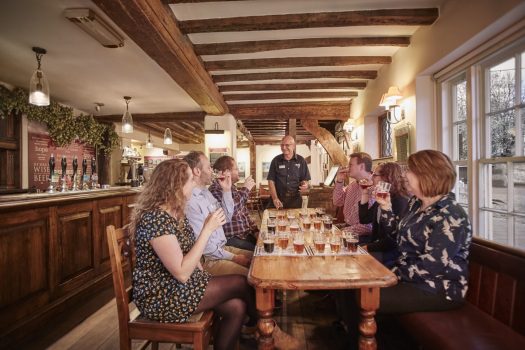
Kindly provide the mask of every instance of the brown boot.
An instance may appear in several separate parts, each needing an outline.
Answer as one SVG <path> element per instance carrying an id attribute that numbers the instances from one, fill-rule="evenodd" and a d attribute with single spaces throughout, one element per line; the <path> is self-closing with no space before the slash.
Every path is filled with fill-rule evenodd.
<path id="1" fill-rule="evenodd" d="M 276 323 L 273 333 L 274 344 L 277 349 L 282 350 L 296 350 L 300 349 L 300 340 L 288 334 L 281 330 L 279 326 Z"/>

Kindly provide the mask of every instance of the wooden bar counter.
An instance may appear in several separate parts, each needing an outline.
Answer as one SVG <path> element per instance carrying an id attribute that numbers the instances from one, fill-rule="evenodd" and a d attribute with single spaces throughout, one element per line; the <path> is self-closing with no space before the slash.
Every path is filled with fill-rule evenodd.
<path id="1" fill-rule="evenodd" d="M 27 194 L 0 196 L 0 348 L 9 348 L 34 335 L 51 321 L 82 303 L 86 303 L 98 292 L 111 287 L 111 270 L 105 229 L 109 224 L 119 228 L 128 222 L 131 209 L 138 191 L 123 186 L 108 189 L 89 191 L 48 194 Z"/>

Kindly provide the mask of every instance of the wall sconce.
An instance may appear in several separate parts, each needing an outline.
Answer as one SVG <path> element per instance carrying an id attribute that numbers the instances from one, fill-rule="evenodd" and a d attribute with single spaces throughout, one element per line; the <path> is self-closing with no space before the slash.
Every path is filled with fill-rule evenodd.
<path id="1" fill-rule="evenodd" d="M 29 103 L 38 106 L 48 106 L 50 103 L 50 94 L 48 81 L 41 69 L 41 57 L 48 52 L 44 48 L 34 47 L 32 49 L 35 53 L 38 66 L 37 67 L 30 80 L 29 95 Z"/>
<path id="2" fill-rule="evenodd" d="M 207 134 L 224 134 L 224 130 L 220 130 L 219 127 L 218 122 L 215 122 L 215 126 L 214 129 L 210 130 L 205 130 L 204 133 Z"/>
<path id="3" fill-rule="evenodd" d="M 396 86 L 390 86 L 387 93 L 383 94 L 379 105 L 385 107 L 385 110 L 387 110 L 387 121 L 391 124 L 396 124 L 400 122 L 400 121 L 404 119 L 404 110 L 397 103 L 398 100 L 402 98 L 399 88 Z"/>
<path id="4" fill-rule="evenodd" d="M 122 123 L 121 128 L 122 133 L 132 133 L 134 129 L 133 126 L 133 119 L 131 114 L 129 111 L 129 105 L 131 98 L 130 96 L 124 96 L 125 101 L 126 105 L 126 109 L 123 115 L 121 123 Z"/>
<path id="5" fill-rule="evenodd" d="M 349 121 L 348 121 L 343 125 L 343 129 L 350 135 L 350 141 L 357 141 L 358 139 L 358 134 L 356 129 L 354 125 Z"/>
<path id="6" fill-rule="evenodd" d="M 79 26 L 84 31 L 95 39 L 106 48 L 116 48 L 124 46 L 124 40 L 122 36 L 108 24 L 98 17 L 95 12 L 87 8 L 80 8 L 76 9 L 66 9 L 64 12 L 64 16 L 72 22 Z"/>
<path id="7" fill-rule="evenodd" d="M 146 145 L 145 144 L 146 149 L 152 149 L 153 147 L 153 143 L 151 141 L 151 134 L 149 129 L 148 132 L 148 139 Z"/>
<path id="8" fill-rule="evenodd" d="M 166 128 L 164 134 L 164 139 L 163 143 L 167 145 L 172 144 L 172 134 L 170 128 Z"/>

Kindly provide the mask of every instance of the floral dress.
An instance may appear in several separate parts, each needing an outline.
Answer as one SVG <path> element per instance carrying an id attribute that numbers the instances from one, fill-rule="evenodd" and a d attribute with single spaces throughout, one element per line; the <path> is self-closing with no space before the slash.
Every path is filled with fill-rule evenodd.
<path id="1" fill-rule="evenodd" d="M 193 313 L 204 295 L 210 276 L 207 272 L 201 271 L 197 266 L 186 283 L 179 282 L 165 267 L 150 244 L 151 239 L 164 235 L 175 235 L 184 255 L 190 251 L 195 241 L 193 231 L 186 218 L 179 228 L 179 221 L 163 210 L 158 209 L 144 213 L 137 226 L 135 237 L 136 263 L 133 272 L 133 294 L 135 303 L 143 316 L 149 319 L 164 322 L 186 322 Z"/>

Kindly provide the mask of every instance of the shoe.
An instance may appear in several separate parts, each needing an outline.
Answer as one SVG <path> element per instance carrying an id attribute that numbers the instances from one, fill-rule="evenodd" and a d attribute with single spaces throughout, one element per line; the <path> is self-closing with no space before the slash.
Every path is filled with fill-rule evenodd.
<path id="1" fill-rule="evenodd" d="M 256 337 L 257 325 L 251 326 L 249 326 L 243 325 L 241 329 L 241 333 L 240 337 L 243 339 L 255 339 Z"/>
<path id="2" fill-rule="evenodd" d="M 275 326 L 273 333 L 273 337 L 275 348 L 282 350 L 299 350 L 301 345 L 298 339 L 282 331 L 278 325 Z"/>

